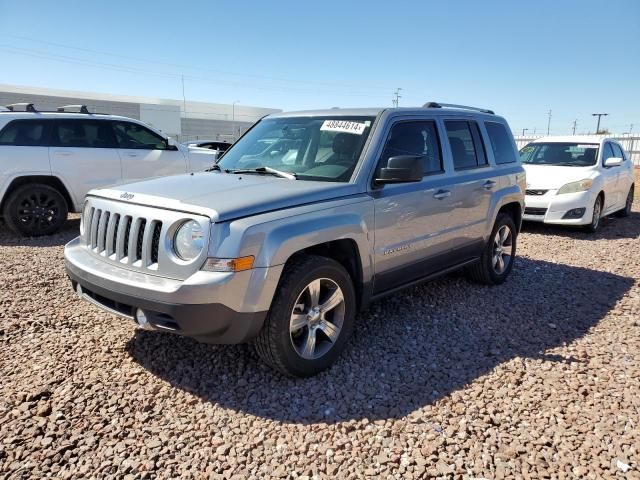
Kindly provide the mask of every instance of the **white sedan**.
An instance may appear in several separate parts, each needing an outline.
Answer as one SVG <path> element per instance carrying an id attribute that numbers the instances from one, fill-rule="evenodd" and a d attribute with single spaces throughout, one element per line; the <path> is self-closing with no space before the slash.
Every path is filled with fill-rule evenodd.
<path id="1" fill-rule="evenodd" d="M 566 137 L 546 137 L 531 142 L 520 150 L 521 160 L 526 171 L 527 181 L 524 220 L 564 225 L 583 226 L 587 231 L 594 232 L 599 228 L 601 217 L 614 213 L 620 216 L 630 215 L 634 194 L 634 176 L 632 162 L 620 144 L 613 139 L 593 136 L 568 136 Z"/>

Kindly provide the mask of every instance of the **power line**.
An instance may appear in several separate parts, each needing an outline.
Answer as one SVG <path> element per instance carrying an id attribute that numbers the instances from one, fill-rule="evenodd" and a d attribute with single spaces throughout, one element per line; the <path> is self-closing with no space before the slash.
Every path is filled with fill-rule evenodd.
<path id="1" fill-rule="evenodd" d="M 270 80 L 279 82 L 296 83 L 310 85 L 317 85 L 341 88 L 354 88 L 360 90 L 364 89 L 375 90 L 386 90 L 387 87 L 365 84 L 347 84 L 343 83 L 339 84 L 327 82 L 321 82 L 310 80 L 295 80 L 247 73 L 226 71 L 214 68 L 167 62 L 140 57 L 117 54 L 104 51 L 95 50 L 76 46 L 15 35 L 3 33 L 0 33 L 1 36 L 58 47 L 95 54 L 113 57 L 137 62 L 141 62 L 172 67 L 179 69 L 190 69 L 245 78 L 252 77 L 257 79 Z"/>
<path id="2" fill-rule="evenodd" d="M 180 80 L 183 75 L 179 74 L 153 71 L 102 62 L 85 60 L 74 57 L 33 50 L 25 49 L 3 45 L 0 45 L 0 51 L 4 51 L 9 53 L 62 62 L 79 65 L 97 67 L 127 73 L 167 77 Z M 278 86 L 259 85 L 214 79 L 207 77 L 184 76 L 185 79 L 194 82 L 201 82 L 219 85 L 223 85 L 261 90 L 281 91 L 289 93 L 297 93 L 301 94 L 318 93 L 318 89 L 308 89 Z M 361 97 L 381 99 L 380 95 L 373 95 L 351 92 L 343 92 L 323 91 L 324 94 L 336 96 Z"/>

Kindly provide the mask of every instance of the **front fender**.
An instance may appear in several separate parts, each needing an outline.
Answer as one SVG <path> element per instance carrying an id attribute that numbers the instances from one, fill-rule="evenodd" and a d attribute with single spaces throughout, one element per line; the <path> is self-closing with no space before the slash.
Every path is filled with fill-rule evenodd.
<path id="1" fill-rule="evenodd" d="M 372 275 L 372 253 L 370 233 L 373 222 L 373 203 L 367 195 L 345 201 L 334 201 L 268 213 L 213 225 L 209 255 L 214 257 L 229 258 L 251 255 L 255 257 L 254 267 L 261 268 L 283 265 L 295 253 L 310 247 L 331 241 L 346 239 L 352 240 L 356 244 L 360 257 L 364 282 Z"/>

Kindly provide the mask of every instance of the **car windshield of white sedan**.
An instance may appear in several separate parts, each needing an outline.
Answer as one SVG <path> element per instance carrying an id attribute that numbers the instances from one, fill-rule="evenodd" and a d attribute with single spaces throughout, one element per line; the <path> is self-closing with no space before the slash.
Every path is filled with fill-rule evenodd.
<path id="1" fill-rule="evenodd" d="M 524 147 L 520 151 L 520 156 L 522 163 L 527 164 L 539 165 L 572 166 L 579 167 L 596 165 L 596 163 L 599 145 L 590 143 L 549 142 L 547 143 L 539 142 L 541 143 L 531 143 Z"/>
<path id="2" fill-rule="evenodd" d="M 219 170 L 229 173 L 284 174 L 299 180 L 346 182 L 352 177 L 375 117 L 292 117 L 263 120 L 256 125 L 227 151 L 218 163 Z"/>

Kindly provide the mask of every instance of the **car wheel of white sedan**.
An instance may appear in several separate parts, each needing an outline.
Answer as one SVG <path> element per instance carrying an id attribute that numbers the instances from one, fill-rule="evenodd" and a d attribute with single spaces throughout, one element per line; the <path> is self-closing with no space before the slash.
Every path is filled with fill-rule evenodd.
<path id="1" fill-rule="evenodd" d="M 590 233 L 595 233 L 598 229 L 600 225 L 600 219 L 601 221 L 603 203 L 602 196 L 598 195 L 595 202 L 593 207 L 593 211 L 591 223 L 585 226 L 585 230 Z"/>

